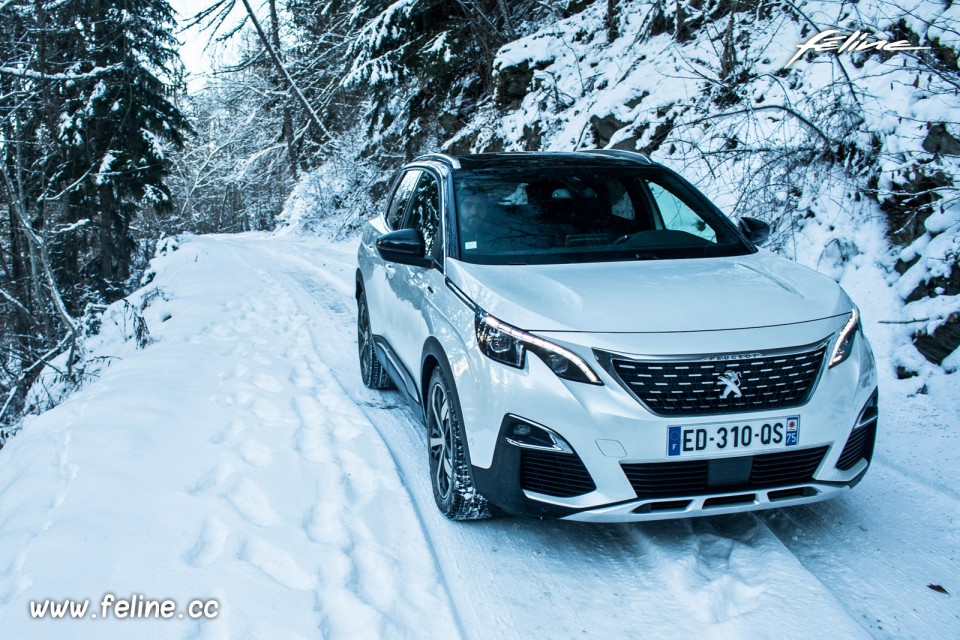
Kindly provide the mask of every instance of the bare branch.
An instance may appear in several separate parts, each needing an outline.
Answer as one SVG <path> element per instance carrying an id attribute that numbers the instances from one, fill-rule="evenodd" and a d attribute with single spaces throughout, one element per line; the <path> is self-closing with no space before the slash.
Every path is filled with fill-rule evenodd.
<path id="1" fill-rule="evenodd" d="M 330 135 L 315 111 L 283 64 L 265 32 L 248 0 L 242 1 L 263 45 L 277 69 L 307 113 L 310 119 L 317 129 L 325 134 Z"/>

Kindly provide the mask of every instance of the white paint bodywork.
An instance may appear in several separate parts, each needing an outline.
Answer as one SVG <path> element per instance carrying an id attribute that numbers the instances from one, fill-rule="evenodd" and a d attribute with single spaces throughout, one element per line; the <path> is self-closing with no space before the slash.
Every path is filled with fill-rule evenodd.
<path id="1" fill-rule="evenodd" d="M 483 309 L 510 324 L 533 331 L 637 332 L 648 333 L 680 331 L 726 330 L 787 324 L 821 319 L 850 311 L 851 302 L 833 280 L 764 250 L 753 255 L 719 258 L 547 265 L 478 265 L 449 260 L 446 275 Z"/>
<path id="2" fill-rule="evenodd" d="M 570 518 L 593 521 L 635 521 L 750 510 L 821 500 L 839 494 L 866 466 L 865 461 L 845 472 L 834 466 L 861 410 L 877 386 L 873 353 L 860 331 L 847 361 L 828 369 L 829 354 L 854 305 L 831 279 L 766 251 L 738 257 L 555 265 L 476 265 L 447 258 L 441 269 L 396 268 L 417 271 L 406 286 L 399 288 L 373 247 L 377 237 L 388 230 L 381 217 L 368 223 L 359 252 L 360 273 L 366 290 L 374 292 L 370 312 L 373 333 L 416 342 L 394 347 L 418 388 L 422 388 L 420 356 L 426 340 L 438 340 L 455 376 L 472 465 L 489 469 L 503 418 L 508 412 L 546 426 L 565 438 L 582 459 L 598 489 L 570 499 L 526 493 L 529 498 L 583 510 Z M 752 504 L 706 509 L 700 496 L 684 510 L 638 515 L 632 511 L 641 504 L 621 468 L 621 463 L 666 461 L 667 426 L 704 423 L 704 416 L 666 418 L 652 414 L 598 364 L 594 348 L 634 356 L 670 356 L 749 353 L 793 348 L 828 342 L 819 380 L 808 402 L 799 408 L 712 416 L 731 422 L 789 415 L 801 416 L 800 448 L 826 445 L 830 448 L 814 478 L 816 495 L 774 502 L 761 490 Z M 484 356 L 476 344 L 475 310 L 453 292 L 450 283 L 487 313 L 575 352 L 588 363 L 604 384 L 592 385 L 559 379 L 537 356 L 529 352 L 523 369 L 503 365 Z M 396 322 L 414 322 L 418 326 L 395 327 Z"/>

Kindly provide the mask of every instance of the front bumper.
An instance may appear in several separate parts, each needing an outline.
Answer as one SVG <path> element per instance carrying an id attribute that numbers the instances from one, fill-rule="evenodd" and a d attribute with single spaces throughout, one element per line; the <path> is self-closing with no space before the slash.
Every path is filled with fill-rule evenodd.
<path id="1" fill-rule="evenodd" d="M 525 370 L 509 369 L 480 356 L 459 370 L 464 380 L 458 381 L 472 465 L 478 490 L 503 511 L 516 514 L 598 522 L 642 521 L 738 512 L 813 502 L 837 496 L 860 481 L 869 465 L 876 433 L 876 418 L 865 430 L 857 429 L 860 414 L 877 387 L 872 353 L 861 334 L 849 359 L 832 369 L 824 368 L 816 388 L 804 406 L 781 410 L 707 416 L 665 418 L 651 413 L 599 367 L 603 387 L 561 381 L 535 356 L 529 357 Z M 632 467 L 674 464 L 679 460 L 666 456 L 667 426 L 692 425 L 713 421 L 754 421 L 787 414 L 800 416 L 800 442 L 788 452 L 820 452 L 807 473 L 757 481 L 749 474 L 753 459 L 784 451 L 751 451 L 749 455 L 732 453 L 707 459 L 706 482 L 695 483 L 688 493 L 669 487 L 662 492 L 639 490 L 627 471 Z M 570 444 L 594 488 L 572 495 L 529 480 L 531 467 L 540 474 L 550 463 L 542 455 L 532 463 L 528 454 L 505 439 L 509 415 L 547 427 Z M 757 329 L 709 336 L 709 343 L 695 344 L 698 335 L 686 335 L 688 350 L 703 354 L 711 344 L 715 353 L 779 347 L 773 336 L 766 336 L 769 346 L 756 346 Z M 811 343 L 837 331 L 835 318 L 793 329 L 796 344 Z M 561 341 L 555 334 L 549 338 L 588 357 L 592 355 L 585 347 Z M 577 472 L 564 460 L 557 478 Z M 742 477 L 723 480 L 729 468 L 739 468 Z M 861 449 L 844 455 L 848 440 Z M 669 349 L 674 345 L 667 341 L 661 348 Z"/>
<path id="2" fill-rule="evenodd" d="M 574 512 L 563 518 L 570 520 L 601 523 L 654 520 L 725 514 L 797 505 L 826 500 L 840 495 L 859 481 L 859 477 L 847 485 L 813 483 L 781 489 L 762 490 L 745 494 L 736 493 L 705 496 L 693 496 L 688 500 L 662 501 L 637 501 Z M 867 471 L 864 467 L 860 477 Z"/>
<path id="3" fill-rule="evenodd" d="M 633 499 L 597 506 L 591 505 L 591 496 L 598 488 L 592 475 L 575 451 L 548 451 L 517 446 L 509 436 L 514 424 L 527 422 L 515 416 L 506 416 L 503 420 L 492 466 L 487 469 L 473 467 L 477 489 L 502 511 L 517 515 L 595 522 L 618 522 L 669 519 L 757 510 L 815 502 L 835 497 L 860 482 L 870 465 L 876 433 L 877 415 L 876 411 L 858 421 L 858 426 L 846 441 L 836 465 L 851 474 L 848 480 L 836 482 L 815 480 L 814 475 L 823 465 L 829 448 L 825 446 L 783 450 L 777 452 L 680 461 L 661 461 L 653 463 L 621 463 L 620 468 L 634 490 Z"/>

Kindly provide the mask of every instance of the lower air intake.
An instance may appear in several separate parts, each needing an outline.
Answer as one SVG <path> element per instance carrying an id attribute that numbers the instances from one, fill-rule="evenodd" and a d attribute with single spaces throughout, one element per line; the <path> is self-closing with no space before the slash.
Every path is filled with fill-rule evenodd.
<path id="1" fill-rule="evenodd" d="M 742 479 L 728 482 L 711 481 L 710 465 L 728 464 L 729 459 L 626 464 L 621 465 L 638 498 L 663 498 L 693 495 L 704 495 L 780 487 L 811 482 L 827 451 L 827 446 L 740 457 L 750 470 Z M 720 473 L 712 477 L 723 477 Z"/>
<path id="2" fill-rule="evenodd" d="M 575 453 L 550 452 L 522 449 L 520 465 L 520 486 L 525 490 L 551 496 L 567 498 L 582 495 L 595 490 L 596 486 L 585 466 Z"/>
<path id="3" fill-rule="evenodd" d="M 861 412 L 857 422 L 857 426 L 849 437 L 836 464 L 837 468 L 843 471 L 849 470 L 863 459 L 871 460 L 874 448 L 878 419 L 878 395 L 876 390 Z"/>
<path id="4" fill-rule="evenodd" d="M 838 469 L 845 471 L 854 467 L 860 460 L 865 459 L 869 460 L 872 455 L 876 434 L 876 422 L 856 430 L 851 434 L 838 460 L 836 465 Z"/>

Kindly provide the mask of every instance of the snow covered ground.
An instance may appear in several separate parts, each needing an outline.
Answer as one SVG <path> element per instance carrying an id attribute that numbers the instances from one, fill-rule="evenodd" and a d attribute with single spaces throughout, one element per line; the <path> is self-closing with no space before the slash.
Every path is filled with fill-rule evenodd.
<path id="1" fill-rule="evenodd" d="M 143 349 L 108 337 L 115 328 L 105 322 L 99 354 L 110 358 L 97 379 L 57 407 L 28 421 L 0 453 L 0 638 L 488 638 L 492 637 L 815 638 L 960 638 L 960 408 L 954 375 L 924 379 L 927 393 L 917 393 L 918 379 L 896 381 L 884 351 L 894 344 L 871 306 L 872 291 L 886 284 L 870 267 L 848 270 L 843 282 L 863 310 L 881 366 L 881 430 L 876 461 L 860 487 L 835 501 L 775 512 L 634 525 L 591 525 L 510 518 L 463 524 L 448 522 L 436 511 L 429 485 L 424 429 L 396 392 L 371 392 L 361 385 L 355 353 L 354 246 L 288 234 L 184 238 L 178 249 L 154 260 L 155 278 L 134 300 L 151 299 L 144 314 L 153 341 Z M 123 620 L 101 617 L 100 602 L 105 594 L 174 600 L 182 613 L 190 600 L 218 600 L 219 614 L 215 619 Z M 83 620 L 32 618 L 30 601 L 92 600 Z"/>

